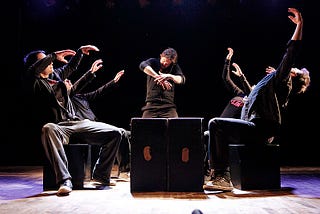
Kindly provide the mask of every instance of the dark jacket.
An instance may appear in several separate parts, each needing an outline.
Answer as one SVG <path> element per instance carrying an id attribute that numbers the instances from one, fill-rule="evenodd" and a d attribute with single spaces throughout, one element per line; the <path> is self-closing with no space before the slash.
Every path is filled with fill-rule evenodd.
<path id="1" fill-rule="evenodd" d="M 295 59 L 301 46 L 301 40 L 290 40 L 287 45 L 286 53 L 284 55 L 281 62 L 275 72 L 273 72 L 267 75 L 261 80 L 257 84 L 253 89 L 249 95 L 247 100 L 242 110 L 241 119 L 249 121 L 257 122 L 265 124 L 270 129 L 278 129 L 281 124 L 281 108 L 286 107 L 288 100 L 292 87 L 292 80 L 290 74 L 291 69 L 294 65 Z"/>
<path id="2" fill-rule="evenodd" d="M 70 60 L 67 64 L 59 68 L 54 69 L 54 72 L 50 76 L 50 78 L 42 78 L 36 75 L 31 79 L 32 97 L 31 103 L 33 104 L 33 109 L 35 117 L 36 115 L 37 125 L 40 127 L 49 122 L 58 123 L 62 121 L 68 120 L 72 120 L 76 119 L 74 110 L 70 99 L 68 95 L 67 90 L 63 82 L 63 80 L 69 77 L 78 67 L 82 59 L 83 55 L 80 49 Z M 50 61 L 50 63 L 56 59 L 55 54 L 49 54 L 41 61 L 44 62 L 39 64 L 31 69 L 35 69 L 46 67 Z"/>

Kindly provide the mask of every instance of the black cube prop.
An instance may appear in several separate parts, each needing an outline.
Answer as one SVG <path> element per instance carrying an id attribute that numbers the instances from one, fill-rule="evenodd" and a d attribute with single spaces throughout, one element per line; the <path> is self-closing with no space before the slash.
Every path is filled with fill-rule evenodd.
<path id="1" fill-rule="evenodd" d="M 136 118 L 132 118 L 131 123 L 131 159 L 130 182 L 131 192 L 166 191 L 167 187 L 167 163 L 166 165 L 167 157 L 167 119 L 161 118 L 152 118 L 148 119 Z"/>
<path id="2" fill-rule="evenodd" d="M 235 188 L 242 190 L 258 190 L 273 189 L 277 189 L 281 188 L 280 173 L 280 146 L 277 144 L 272 144 L 260 146 L 249 146 L 242 144 L 230 144 L 229 147 L 230 173 L 232 182 Z"/>
<path id="3" fill-rule="evenodd" d="M 203 191 L 202 187 L 203 183 L 203 158 L 204 154 L 203 147 L 202 118 L 131 118 L 131 162 L 130 181 L 131 192 L 153 192 L 157 191 L 184 192 L 188 192 Z"/>
<path id="4" fill-rule="evenodd" d="M 204 169 L 203 163 L 204 155 L 203 137 L 202 118 L 170 118 L 168 124 L 168 186 L 168 191 L 173 192 L 179 192 L 183 191 L 188 192 L 199 192 L 203 191 Z"/>

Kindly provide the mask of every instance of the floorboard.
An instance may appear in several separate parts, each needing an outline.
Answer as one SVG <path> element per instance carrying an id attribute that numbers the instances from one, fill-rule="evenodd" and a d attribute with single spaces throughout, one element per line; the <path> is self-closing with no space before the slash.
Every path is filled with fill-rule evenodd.
<path id="1" fill-rule="evenodd" d="M 119 213 L 137 213 L 141 214 L 148 213 L 161 213 L 189 214 L 196 210 L 200 210 L 203 214 L 210 213 L 257 213 L 261 214 L 268 213 L 272 214 L 281 213 L 315 213 L 320 214 L 320 167 L 281 167 L 281 189 L 277 190 L 266 190 L 242 191 L 236 189 L 232 192 L 209 191 L 199 192 L 156 192 L 134 193 L 130 193 L 130 182 L 119 181 L 115 187 L 110 187 L 99 190 L 85 189 L 87 190 L 74 190 L 69 196 L 59 197 L 56 195 L 56 191 L 43 191 L 42 184 L 42 167 L 34 166 L 2 166 L 0 169 L 0 183 L 1 187 L 0 200 L 0 213 L 38 213 L 110 213 L 114 214 Z"/>

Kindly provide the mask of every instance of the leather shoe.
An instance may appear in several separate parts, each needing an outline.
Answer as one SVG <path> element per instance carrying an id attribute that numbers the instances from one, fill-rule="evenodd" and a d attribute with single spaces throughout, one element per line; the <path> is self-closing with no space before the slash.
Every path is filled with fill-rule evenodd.
<path id="1" fill-rule="evenodd" d="M 63 196 L 68 195 L 69 195 L 69 194 L 72 190 L 73 186 L 71 181 L 72 180 L 68 179 L 64 181 L 60 186 L 57 192 L 57 195 Z"/>

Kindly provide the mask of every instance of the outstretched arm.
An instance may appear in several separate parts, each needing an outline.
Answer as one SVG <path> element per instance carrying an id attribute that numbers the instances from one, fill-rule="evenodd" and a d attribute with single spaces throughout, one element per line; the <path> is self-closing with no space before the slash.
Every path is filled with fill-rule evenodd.
<path id="1" fill-rule="evenodd" d="M 232 64 L 233 66 L 236 70 L 237 71 L 232 70 L 233 73 L 238 76 L 242 85 L 244 93 L 247 95 L 251 92 L 252 88 L 250 84 L 247 80 L 241 69 L 239 65 L 235 63 Z"/>
<path id="2" fill-rule="evenodd" d="M 293 8 L 288 8 L 289 13 L 288 17 L 296 26 L 291 38 L 291 39 L 287 45 L 287 50 L 282 59 L 282 60 L 276 70 L 276 75 L 280 85 L 284 80 L 286 80 L 289 78 L 291 69 L 293 66 L 301 46 L 302 35 L 303 25 L 303 19 L 301 14 L 297 9 Z"/>
<path id="3" fill-rule="evenodd" d="M 244 94 L 247 92 L 245 92 L 235 84 L 230 76 L 230 69 L 231 59 L 233 55 L 233 49 L 229 47 L 227 50 L 228 50 L 228 53 L 226 57 L 224 66 L 222 74 L 222 79 L 227 89 L 232 92 L 235 96 Z M 236 69 L 236 71 L 231 71 L 234 72 L 238 77 L 239 75 L 239 78 L 242 73 L 240 68 L 235 67 Z M 237 66 L 237 64 L 233 63 L 233 66 Z"/>
<path id="4" fill-rule="evenodd" d="M 77 70 L 79 65 L 82 60 L 83 56 L 83 54 L 88 55 L 90 51 L 98 51 L 100 50 L 96 47 L 92 45 L 84 45 L 79 48 L 76 52 L 71 50 L 67 50 L 55 52 L 55 55 L 60 55 L 56 57 L 61 61 L 67 63 L 67 64 L 59 68 L 55 69 L 53 75 L 54 77 L 62 80 L 66 79 L 76 70 Z M 72 58 L 68 61 L 64 58 L 69 55 L 72 55 Z"/>
<path id="5" fill-rule="evenodd" d="M 103 61 L 101 59 L 97 59 L 99 60 L 94 61 L 90 69 L 75 82 L 72 87 L 70 94 L 70 96 L 72 96 L 77 93 L 80 93 L 95 77 L 95 72 L 99 70 L 103 65 L 102 66 Z"/>
<path id="6" fill-rule="evenodd" d="M 291 13 L 288 17 L 292 22 L 296 24 L 296 27 L 291 39 L 292 40 L 302 40 L 302 36 L 303 20 L 301 13 L 296 9 L 294 8 L 288 8 L 288 12 Z"/>

